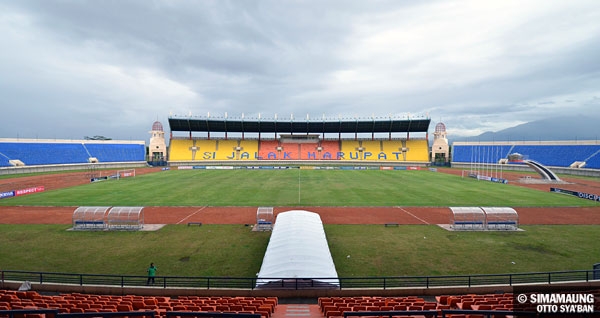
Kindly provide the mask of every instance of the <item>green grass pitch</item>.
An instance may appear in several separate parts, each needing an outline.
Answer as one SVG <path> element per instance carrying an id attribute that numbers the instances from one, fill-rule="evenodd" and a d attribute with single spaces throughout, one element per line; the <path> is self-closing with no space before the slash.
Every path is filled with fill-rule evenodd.
<path id="1" fill-rule="evenodd" d="M 76 187 L 45 192 L 37 194 L 0 200 L 0 205 L 81 206 L 301 206 L 512 206 L 592 206 L 597 203 L 576 198 L 509 185 L 495 183 L 428 171 L 332 170 L 173 170 L 122 179 L 99 182 Z"/>

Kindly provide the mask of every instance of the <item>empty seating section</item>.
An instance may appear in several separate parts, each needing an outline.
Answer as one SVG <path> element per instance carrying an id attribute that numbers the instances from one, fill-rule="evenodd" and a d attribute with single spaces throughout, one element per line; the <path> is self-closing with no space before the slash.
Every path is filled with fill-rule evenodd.
<path id="1" fill-rule="evenodd" d="M 513 293 L 505 293 L 503 294 L 486 294 L 480 295 L 476 294 L 436 296 L 436 299 L 438 304 L 444 309 L 473 310 L 495 310 L 508 311 L 513 310 Z"/>
<path id="2" fill-rule="evenodd" d="M 6 167 L 10 166 L 10 159 L 0 151 L 0 167 Z"/>
<path id="3" fill-rule="evenodd" d="M 547 166 L 569 167 L 574 161 L 584 161 L 600 149 L 600 145 L 596 146 L 588 145 L 518 145 L 514 147 L 513 151 L 521 154 L 525 156 L 525 159 L 533 160 Z"/>
<path id="4" fill-rule="evenodd" d="M 224 140 L 216 140 L 216 155 L 215 160 L 226 160 L 239 159 L 240 152 L 235 150 L 239 147 L 238 140 L 232 140 L 226 139 L 228 140 L 222 139 Z"/>
<path id="5" fill-rule="evenodd" d="M 477 145 L 454 145 L 452 149 L 452 162 L 466 162 L 489 163 L 498 163 L 502 159 L 507 158 L 510 153 L 515 153 L 513 145 Z"/>
<path id="6" fill-rule="evenodd" d="M 217 140 L 216 143 L 217 150 L 216 155 L 216 160 L 256 160 L 258 153 L 258 140 Z"/>
<path id="7" fill-rule="evenodd" d="M 197 139 L 195 143 L 193 148 L 189 150 L 193 155 L 193 160 L 212 160 L 216 159 L 217 147 L 217 140 Z"/>
<path id="8" fill-rule="evenodd" d="M 84 144 L 84 146 L 92 157 L 97 158 L 99 162 L 120 162 L 141 161 L 145 161 L 145 145 L 141 144 L 95 144 Z"/>
<path id="9" fill-rule="evenodd" d="M 427 162 L 429 159 L 429 148 L 428 141 L 424 139 L 411 139 L 406 141 L 406 146 L 407 150 L 406 155 L 406 161 L 416 161 Z"/>
<path id="10" fill-rule="evenodd" d="M 239 143 L 242 152 L 241 159 L 256 160 L 258 156 L 259 148 L 259 141 L 257 140 L 240 140 Z M 244 154 L 248 154 L 248 158 L 246 158 Z"/>
<path id="11" fill-rule="evenodd" d="M 169 154 L 169 159 L 172 161 L 185 161 L 194 159 L 191 150 L 194 145 L 194 141 L 187 139 L 173 139 L 170 141 Z"/>
<path id="12" fill-rule="evenodd" d="M 0 166 L 5 167 L 11 166 L 10 160 L 19 160 L 26 165 L 44 165 L 67 164 L 75 164 L 88 163 L 91 157 L 97 158 L 99 162 L 127 162 L 144 161 L 146 152 L 144 144 L 130 143 L 96 143 L 74 142 L 70 143 L 66 142 L 27 142 L 0 142 Z"/>
<path id="13" fill-rule="evenodd" d="M 429 147 L 427 139 L 391 140 L 322 140 L 317 143 L 281 143 L 277 140 L 199 139 L 176 138 L 170 140 L 169 153 L 169 161 L 247 160 L 340 160 L 394 161 L 429 162 Z M 19 160 L 27 165 L 83 164 L 89 162 L 90 158 L 95 158 L 100 162 L 136 162 L 145 161 L 146 157 L 145 143 L 77 142 L 52 142 L 2 141 L 0 145 L 0 167 L 11 167 L 10 160 Z M 563 145 L 533 144 L 461 144 L 452 146 L 452 161 L 464 163 L 496 163 L 514 153 L 519 153 L 526 159 L 533 160 L 547 166 L 568 167 L 576 161 L 585 162 L 585 168 L 600 169 L 600 145 L 594 144 Z"/>
<path id="14" fill-rule="evenodd" d="M 357 160 L 359 159 L 358 154 L 358 150 L 360 147 L 360 143 L 359 141 L 351 140 L 342 140 L 341 143 L 341 150 L 340 152 L 344 155 L 338 159 L 343 160 Z"/>
<path id="15" fill-rule="evenodd" d="M 221 161 L 234 160 L 349 160 L 372 161 L 402 161 L 427 162 L 429 155 L 428 144 L 427 140 L 414 140 L 406 141 L 408 148 L 404 148 L 404 140 L 318 140 L 318 142 L 289 142 L 277 140 L 268 140 L 216 139 L 212 140 L 202 139 L 171 139 L 169 161 L 206 161 L 217 160 Z"/>
<path id="16" fill-rule="evenodd" d="M 15 310 L 54 309 L 62 313 L 124 312 L 143 311 L 154 311 L 158 317 L 165 317 L 167 313 L 172 311 L 183 312 L 240 313 L 260 314 L 262 318 L 271 318 L 277 309 L 279 301 L 278 297 L 224 296 L 172 296 L 106 295 L 99 295 L 76 293 L 67 293 L 52 295 L 41 294 L 35 291 L 0 290 L 0 310 Z M 343 317 L 344 312 L 367 312 L 374 311 L 379 312 L 402 311 L 435 311 L 438 317 L 444 316 L 449 317 L 447 311 L 455 310 L 508 311 L 515 310 L 514 295 L 510 293 L 487 294 L 439 295 L 427 300 L 417 296 L 397 296 L 393 297 L 373 296 L 318 297 L 318 306 L 324 318 Z M 600 290 L 591 290 L 584 292 L 600 297 Z M 452 315 L 452 317 L 480 317 L 478 316 Z M 528 309 L 518 306 L 519 310 Z"/>
<path id="17" fill-rule="evenodd" d="M 210 160 L 215 160 L 217 156 L 217 140 L 195 139 L 172 139 L 170 145 L 170 149 L 169 160 L 174 161 Z"/>
<path id="18" fill-rule="evenodd" d="M 120 296 L 108 295 L 98 295 L 75 293 L 52 295 L 43 295 L 33 291 L 0 290 L 0 310 L 37 309 L 57 309 L 61 313 L 110 312 L 155 311 L 159 317 L 164 317 L 168 311 L 184 311 L 238 313 L 258 313 L 264 318 L 269 318 L 273 314 L 278 303 L 277 297 L 211 297 L 189 296 L 170 297 L 127 295 Z"/>
<path id="19" fill-rule="evenodd" d="M 600 169 L 600 149 L 587 159 L 585 168 L 587 168 Z"/>
<path id="20" fill-rule="evenodd" d="M 568 167 L 576 161 L 586 161 L 586 168 L 600 169 L 600 145 L 528 145 L 524 144 L 506 145 L 484 145 L 474 144 L 472 145 L 453 145 L 452 150 L 452 162 L 475 163 L 497 163 L 502 159 L 507 159 L 509 154 L 518 153 L 522 155 L 524 159 L 533 160 L 547 166 L 564 167 Z"/>
<path id="21" fill-rule="evenodd" d="M 2 153 L 11 160 L 21 160 L 24 164 L 29 165 L 67 164 L 82 163 L 88 162 L 89 156 L 81 143 L 39 143 L 35 142 L 27 143 L 22 143 L 0 143 L 0 153 Z"/>
<path id="22" fill-rule="evenodd" d="M 436 310 L 438 306 L 438 302 L 428 301 L 420 297 L 412 296 L 389 297 L 371 296 L 359 296 L 357 297 L 319 297 L 318 302 L 319 306 L 323 314 L 326 318 L 333 317 L 342 317 L 344 312 L 351 311 L 357 312 L 360 311 L 411 311 Z"/>
<path id="23" fill-rule="evenodd" d="M 435 301 L 427 301 L 422 298 L 413 296 L 395 297 L 380 297 L 376 296 L 358 297 L 320 297 L 318 300 L 319 307 L 325 317 L 342 317 L 344 312 L 351 311 L 357 312 L 372 311 L 437 311 L 440 317 L 442 310 L 495 310 L 508 311 L 513 309 L 513 293 L 504 293 L 502 294 L 486 294 L 448 295 L 435 296 Z"/>
<path id="24" fill-rule="evenodd" d="M 279 140 L 264 140 L 260 142 L 259 147 L 259 158 L 263 160 L 273 160 L 277 159 L 277 156 L 280 151 L 278 151 L 279 144 Z"/>
<path id="25" fill-rule="evenodd" d="M 283 143 L 277 140 L 266 140 L 216 139 L 212 140 L 202 139 L 172 139 L 170 147 L 170 161 L 205 161 L 218 160 L 222 161 L 231 160 L 319 160 L 336 159 L 339 151 L 339 141 L 324 141 L 321 143 Z"/>
<path id="26" fill-rule="evenodd" d="M 382 151 L 385 155 L 387 159 L 388 160 L 401 161 L 405 161 L 405 159 L 402 153 L 403 144 L 402 141 L 398 140 L 385 140 L 387 141 L 382 141 Z"/>
<path id="27" fill-rule="evenodd" d="M 338 140 L 322 140 L 320 143 L 322 157 L 319 159 L 337 159 L 337 156 L 341 149 L 340 148 L 340 141 Z"/>
<path id="28" fill-rule="evenodd" d="M 311 160 L 322 159 L 322 153 L 318 151 L 319 144 L 317 143 L 301 143 L 300 145 L 299 143 L 300 151 L 299 149 L 300 159 L 305 160 Z"/>
<path id="29" fill-rule="evenodd" d="M 280 143 L 281 148 L 282 146 L 282 151 L 278 153 L 277 159 L 286 160 L 296 160 L 300 159 L 300 144 L 298 143 Z"/>
<path id="30" fill-rule="evenodd" d="M 370 140 L 366 141 L 362 141 L 361 143 L 361 147 L 363 148 L 362 156 L 361 156 L 363 160 L 378 160 L 380 154 L 382 150 L 381 143 L 381 141 L 377 140 Z"/>

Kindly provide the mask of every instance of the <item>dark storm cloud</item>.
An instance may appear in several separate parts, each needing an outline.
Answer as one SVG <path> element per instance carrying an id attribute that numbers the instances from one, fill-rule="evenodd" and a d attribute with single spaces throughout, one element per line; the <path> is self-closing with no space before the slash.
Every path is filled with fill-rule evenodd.
<path id="1" fill-rule="evenodd" d="M 168 114 L 195 115 L 217 114 L 292 117 L 382 116 L 405 114 L 428 114 L 434 122 L 442 120 L 453 134 L 466 135 L 505 128 L 544 116 L 554 116 L 566 111 L 586 112 L 599 107 L 600 64 L 595 61 L 600 47 L 600 9 L 594 1 L 574 1 L 567 3 L 504 1 L 427 1 L 423 2 L 367 1 L 53 1 L 17 1 L 0 3 L 0 34 L 10 49 L 0 53 L 0 93 L 3 112 L 0 137 L 80 138 L 86 135 L 107 135 L 119 139 L 145 139 L 152 122 L 158 119 L 166 126 Z"/>

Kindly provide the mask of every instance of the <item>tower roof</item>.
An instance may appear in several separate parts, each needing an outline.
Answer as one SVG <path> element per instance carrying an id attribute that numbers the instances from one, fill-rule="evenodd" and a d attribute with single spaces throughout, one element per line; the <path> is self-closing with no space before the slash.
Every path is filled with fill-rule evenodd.
<path id="1" fill-rule="evenodd" d="M 440 122 L 441 123 L 438 123 L 435 127 L 435 132 L 438 133 L 446 132 L 446 128 L 445 124 L 444 124 Z"/>
<path id="2" fill-rule="evenodd" d="M 152 126 L 152 131 L 164 131 L 163 128 L 163 126 L 161 122 L 157 121 L 155 121 Z"/>

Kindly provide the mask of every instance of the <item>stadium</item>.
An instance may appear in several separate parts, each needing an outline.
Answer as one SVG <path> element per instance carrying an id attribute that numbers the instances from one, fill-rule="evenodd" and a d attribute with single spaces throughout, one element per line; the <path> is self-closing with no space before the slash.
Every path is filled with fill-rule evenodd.
<path id="1" fill-rule="evenodd" d="M 448 142 L 445 124 L 438 122 L 429 141 L 431 120 L 428 116 L 298 119 L 170 116 L 168 136 L 160 122 L 153 123 L 148 146 L 145 141 L 47 140 L 0 139 L 0 224 L 2 236 L 0 315 L 20 314 L 35 317 L 74 315 L 101 317 L 130 316 L 335 317 L 349 316 L 422 317 L 542 316 L 533 302 L 518 302 L 515 296 L 549 293 L 580 295 L 574 312 L 583 318 L 600 309 L 600 251 L 597 242 L 600 226 L 600 143 L 596 141 Z M 155 284 L 147 286 L 145 269 L 151 261 L 159 265 Z"/>

